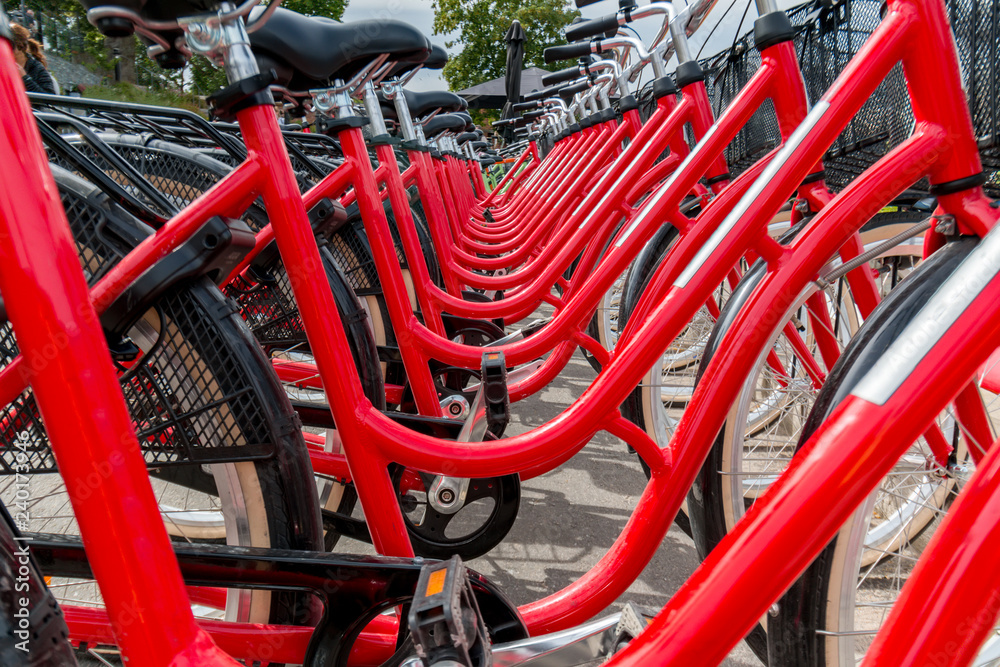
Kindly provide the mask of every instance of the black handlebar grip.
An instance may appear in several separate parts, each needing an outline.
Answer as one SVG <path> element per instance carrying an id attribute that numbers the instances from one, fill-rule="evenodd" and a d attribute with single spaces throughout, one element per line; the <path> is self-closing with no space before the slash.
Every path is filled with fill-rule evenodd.
<path id="1" fill-rule="evenodd" d="M 491 125 L 493 127 L 502 127 L 508 125 L 513 124 L 516 119 L 511 118 L 509 119 L 504 119 L 492 122 Z"/>
<path id="2" fill-rule="evenodd" d="M 575 3 L 578 8 L 586 7 L 601 0 L 575 0 Z"/>
<path id="3" fill-rule="evenodd" d="M 515 130 L 515 136 L 526 136 L 530 133 L 529 129 L 525 127 L 526 128 L 522 128 Z"/>
<path id="4" fill-rule="evenodd" d="M 559 71 L 544 75 L 541 80 L 542 84 L 548 86 L 574 80 L 581 76 L 579 66 L 573 66 Z"/>
<path id="5" fill-rule="evenodd" d="M 524 127 L 528 124 L 529 120 L 528 118 L 522 116 L 521 118 L 514 119 L 514 122 L 512 123 L 513 127 L 518 128 Z"/>
<path id="6" fill-rule="evenodd" d="M 527 121 L 535 120 L 535 119 L 539 118 L 546 113 L 544 109 L 540 109 L 535 111 L 524 114 L 523 118 Z"/>
<path id="7" fill-rule="evenodd" d="M 541 90 L 535 91 L 524 96 L 525 101 L 532 101 L 541 100 L 556 95 L 558 91 L 558 87 L 554 86 L 550 86 Z"/>
<path id="8" fill-rule="evenodd" d="M 590 42 L 578 42 L 578 43 L 549 47 L 545 49 L 543 54 L 545 62 L 550 64 L 563 60 L 586 56 L 591 53 L 591 46 Z"/>
<path id="9" fill-rule="evenodd" d="M 565 87 L 559 90 L 561 96 L 571 96 L 577 94 L 575 93 L 583 92 L 589 89 L 590 85 L 590 80 L 585 80 L 575 84 Z"/>
<path id="10" fill-rule="evenodd" d="M 532 101 L 528 102 L 517 103 L 511 106 L 511 110 L 514 112 L 530 111 L 538 107 L 539 103 L 538 101 Z"/>
<path id="11" fill-rule="evenodd" d="M 617 33 L 619 25 L 617 13 L 606 16 L 581 22 L 568 27 L 565 32 L 566 38 L 568 42 L 572 42 L 597 36 L 604 36 L 608 35 L 612 36 Z"/>

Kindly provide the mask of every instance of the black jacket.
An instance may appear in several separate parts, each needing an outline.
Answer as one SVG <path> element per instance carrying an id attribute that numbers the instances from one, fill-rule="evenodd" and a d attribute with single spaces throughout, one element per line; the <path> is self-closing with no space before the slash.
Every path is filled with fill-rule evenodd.
<path id="1" fill-rule="evenodd" d="M 55 84 L 52 78 L 42 63 L 34 57 L 29 55 L 24 66 L 26 73 L 23 77 L 25 87 L 28 92 L 34 92 L 56 94 Z"/>

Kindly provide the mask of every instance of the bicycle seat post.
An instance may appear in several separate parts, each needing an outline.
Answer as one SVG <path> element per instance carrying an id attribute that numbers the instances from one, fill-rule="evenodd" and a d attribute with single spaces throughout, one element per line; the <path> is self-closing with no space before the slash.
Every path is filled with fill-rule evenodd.
<path id="1" fill-rule="evenodd" d="M 370 78 L 364 85 L 363 100 L 368 117 L 371 125 L 372 135 L 375 137 L 383 137 L 389 135 L 373 83 Z"/>
<path id="2" fill-rule="evenodd" d="M 405 141 L 419 141 L 409 108 L 402 90 L 402 84 L 398 81 L 387 82 L 382 84 L 383 92 L 387 98 L 392 100 L 397 114 L 397 121 L 400 127 L 400 130 Z"/>

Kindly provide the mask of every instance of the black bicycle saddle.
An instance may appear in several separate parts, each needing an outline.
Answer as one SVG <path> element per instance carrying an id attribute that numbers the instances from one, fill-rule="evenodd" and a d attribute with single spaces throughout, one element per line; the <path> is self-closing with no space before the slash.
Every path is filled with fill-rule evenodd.
<path id="1" fill-rule="evenodd" d="M 435 70 L 439 70 L 443 68 L 447 62 L 448 58 L 447 52 L 441 47 L 436 45 L 432 45 L 431 53 L 423 63 L 409 62 L 400 62 L 395 64 L 389 71 L 386 77 L 388 79 L 395 79 L 401 77 L 420 64 L 424 69 Z"/>
<path id="2" fill-rule="evenodd" d="M 424 137 L 430 139 L 446 131 L 457 132 L 461 131 L 465 128 L 467 121 L 464 114 L 452 113 L 454 114 L 439 114 L 427 122 L 423 127 Z"/>
<path id="3" fill-rule="evenodd" d="M 453 93 L 446 91 L 436 91 L 418 92 L 402 90 L 412 118 L 418 119 L 436 110 L 446 113 L 457 112 L 463 109 L 463 98 Z M 379 99 L 383 114 L 386 118 L 397 120 L 396 110 L 394 104 L 379 93 Z"/>
<path id="4" fill-rule="evenodd" d="M 323 17 L 308 17 L 279 7 L 270 19 L 258 30 L 250 34 L 251 46 L 263 69 L 273 67 L 279 75 L 279 83 L 295 90 L 324 87 L 334 80 L 348 80 L 379 56 L 387 54 L 392 62 L 423 62 L 431 53 L 431 44 L 419 30 L 404 22 L 392 20 L 371 20 L 342 23 Z"/>

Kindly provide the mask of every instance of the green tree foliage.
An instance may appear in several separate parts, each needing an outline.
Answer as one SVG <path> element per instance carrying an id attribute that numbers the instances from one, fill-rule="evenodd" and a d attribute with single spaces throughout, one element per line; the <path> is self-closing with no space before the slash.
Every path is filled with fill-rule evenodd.
<path id="1" fill-rule="evenodd" d="M 348 5 L 348 0 L 284 0 L 281 6 L 293 11 L 310 16 L 321 16 L 330 18 L 340 21 Z"/>
<path id="2" fill-rule="evenodd" d="M 450 50 L 457 45 L 465 45 L 461 52 L 451 57 L 443 72 L 444 76 L 452 90 L 459 90 L 505 75 L 507 46 L 503 38 L 513 20 L 518 20 L 526 33 L 525 52 L 523 66 L 548 68 L 542 56 L 544 48 L 551 45 L 565 43 L 563 29 L 580 13 L 565 0 L 432 0 L 436 14 L 433 26 L 435 34 L 446 34 L 458 30 L 459 38 L 444 45 Z"/>

